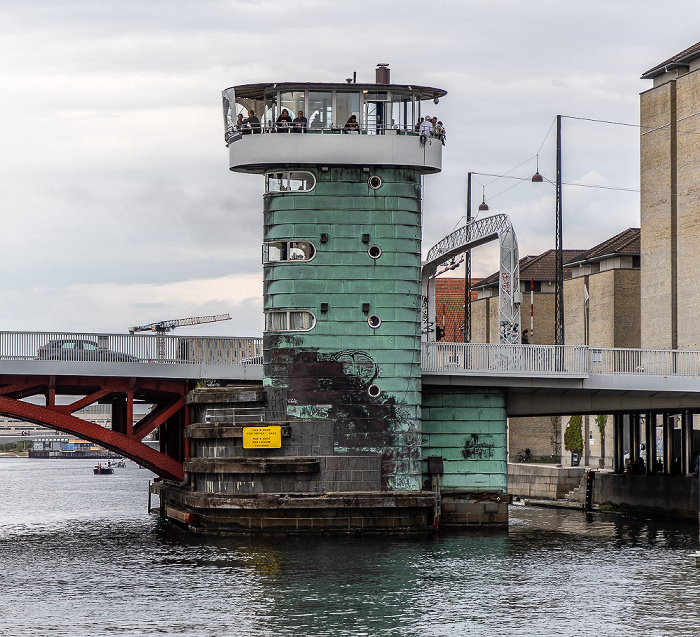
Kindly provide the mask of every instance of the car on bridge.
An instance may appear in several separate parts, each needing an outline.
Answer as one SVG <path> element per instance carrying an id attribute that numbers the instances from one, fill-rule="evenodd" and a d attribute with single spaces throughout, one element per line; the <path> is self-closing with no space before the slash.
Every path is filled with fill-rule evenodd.
<path id="1" fill-rule="evenodd" d="M 138 358 L 129 354 L 99 347 L 98 343 L 90 340 L 76 339 L 59 339 L 50 341 L 38 349 L 38 358 L 44 360 L 83 361 L 138 362 Z"/>

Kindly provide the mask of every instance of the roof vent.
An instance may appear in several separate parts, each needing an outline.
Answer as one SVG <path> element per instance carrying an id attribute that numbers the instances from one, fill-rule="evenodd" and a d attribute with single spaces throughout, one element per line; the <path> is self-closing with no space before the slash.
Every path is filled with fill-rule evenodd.
<path id="1" fill-rule="evenodd" d="M 376 70 L 376 83 L 386 85 L 390 84 L 390 71 L 388 63 L 378 63 Z"/>

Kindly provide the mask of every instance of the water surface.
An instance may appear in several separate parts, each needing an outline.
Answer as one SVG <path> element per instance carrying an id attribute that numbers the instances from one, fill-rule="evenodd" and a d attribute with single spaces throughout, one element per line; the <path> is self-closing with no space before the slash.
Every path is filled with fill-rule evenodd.
<path id="1" fill-rule="evenodd" d="M 154 475 L 131 464 L 109 476 L 92 475 L 93 461 L 69 460 L 0 459 L 0 636 L 191 635 L 196 637 L 230 635 L 419 636 L 599 635 L 697 635 L 700 571 L 689 557 L 698 547 L 697 527 L 573 511 L 513 507 L 508 532 L 472 532 L 435 538 L 356 536 L 256 538 L 222 538 L 191 535 L 164 524 L 147 512 L 148 482 Z"/>

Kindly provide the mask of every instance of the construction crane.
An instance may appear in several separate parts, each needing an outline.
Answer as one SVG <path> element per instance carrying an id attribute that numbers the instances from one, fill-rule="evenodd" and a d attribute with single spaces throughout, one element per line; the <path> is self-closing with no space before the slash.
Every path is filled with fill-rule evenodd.
<path id="1" fill-rule="evenodd" d="M 227 313 L 218 315 L 169 320 L 152 323 L 142 326 L 138 326 L 129 328 L 129 333 L 133 334 L 137 332 L 151 331 L 161 335 L 173 330 L 174 328 L 184 326 L 215 322 L 227 320 L 231 320 L 231 316 Z"/>
<path id="2" fill-rule="evenodd" d="M 150 331 L 155 332 L 158 337 L 156 340 L 157 360 L 161 361 L 165 359 L 166 340 L 164 336 L 167 332 L 171 331 L 177 327 L 228 320 L 232 319 L 228 313 L 219 315 L 187 318 L 162 321 L 142 326 L 137 326 L 129 328 L 129 333 L 132 334 L 139 332 Z"/>

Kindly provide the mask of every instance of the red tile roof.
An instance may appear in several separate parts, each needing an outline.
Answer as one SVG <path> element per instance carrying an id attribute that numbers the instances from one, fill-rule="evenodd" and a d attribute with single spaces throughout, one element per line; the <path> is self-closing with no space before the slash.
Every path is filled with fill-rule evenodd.
<path id="1" fill-rule="evenodd" d="M 555 271 L 556 259 L 555 250 L 549 250 L 537 256 L 529 255 L 521 258 L 519 262 L 520 272 L 520 280 L 551 281 L 555 280 Z M 484 288 L 498 285 L 499 272 L 496 272 L 491 275 L 483 279 L 475 287 L 480 288 Z M 563 255 L 564 263 L 571 260 L 575 259 L 585 251 L 582 250 L 563 250 Z M 571 269 L 564 268 L 564 279 L 571 278 Z"/>
<path id="2" fill-rule="evenodd" d="M 684 65 L 694 58 L 700 56 L 700 42 L 688 48 L 649 70 L 642 74 L 642 79 L 650 79 L 665 72 L 666 67 L 673 66 Z"/>
<path id="3" fill-rule="evenodd" d="M 641 232 L 639 228 L 628 228 L 628 229 L 588 250 L 572 260 L 563 262 L 565 266 L 570 266 L 588 261 L 598 261 L 614 255 L 639 256 L 641 249 Z"/>

